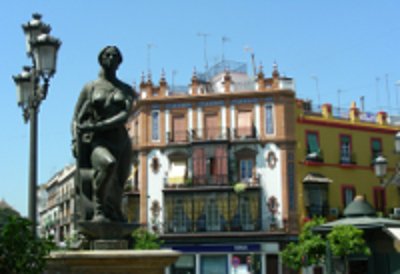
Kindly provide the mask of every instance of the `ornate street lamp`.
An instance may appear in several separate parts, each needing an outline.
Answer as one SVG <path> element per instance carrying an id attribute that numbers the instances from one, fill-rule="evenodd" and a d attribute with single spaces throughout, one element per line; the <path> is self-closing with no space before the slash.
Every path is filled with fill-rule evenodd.
<path id="1" fill-rule="evenodd" d="M 395 152 L 398 154 L 400 154 L 400 132 L 398 132 L 395 136 Z"/>
<path id="2" fill-rule="evenodd" d="M 388 164 L 387 160 L 384 156 L 380 155 L 373 161 L 375 175 L 380 179 L 381 183 L 381 185 L 385 187 L 391 183 L 396 182 L 400 180 L 400 167 L 398 162 L 396 170 L 392 177 L 388 179 L 384 179 L 387 174 L 387 170 Z M 395 136 L 394 144 L 395 146 L 395 152 L 396 154 L 400 154 L 400 132 L 398 132 Z"/>
<path id="3" fill-rule="evenodd" d="M 386 176 L 387 172 L 387 167 L 388 163 L 385 157 L 384 157 L 380 155 L 380 156 L 377 157 L 374 162 L 374 167 L 375 175 L 382 180 Z"/>
<path id="4" fill-rule="evenodd" d="M 21 73 L 13 77 L 17 91 L 17 103 L 22 109 L 25 122 L 30 122 L 30 144 L 29 177 L 29 218 L 32 223 L 32 231 L 36 236 L 36 231 L 37 219 L 36 215 L 37 201 L 36 195 L 37 183 L 37 116 L 40 104 L 46 97 L 49 85 L 49 81 L 56 71 L 56 62 L 58 50 L 61 44 L 60 40 L 53 37 L 49 34 L 51 27 L 41 21 L 41 15 L 36 13 L 32 15 L 32 20 L 22 25 L 26 40 L 26 53 L 33 63 L 31 67 L 24 67 Z"/>

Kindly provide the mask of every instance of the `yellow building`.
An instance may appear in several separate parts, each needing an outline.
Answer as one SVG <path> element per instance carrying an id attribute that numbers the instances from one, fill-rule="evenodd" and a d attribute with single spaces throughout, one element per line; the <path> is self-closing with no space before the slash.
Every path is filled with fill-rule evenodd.
<path id="1" fill-rule="evenodd" d="M 346 205 L 351 202 L 356 195 L 364 195 L 369 202 L 380 212 L 385 215 L 399 213 L 395 209 L 400 207 L 398 186 L 391 184 L 384 187 L 374 173 L 373 161 L 379 155 L 383 155 L 388 160 L 388 176 L 392 175 L 399 159 L 394 150 L 394 139 L 399 127 L 389 124 L 387 115 L 384 111 L 376 114 L 361 113 L 354 102 L 348 111 L 332 110 L 331 104 L 324 104 L 319 111 L 313 111 L 309 102 L 298 100 L 296 106 L 296 138 L 297 142 L 296 157 L 296 180 L 298 184 L 300 225 L 308 218 L 315 216 L 323 216 L 330 220 L 341 216 Z"/>

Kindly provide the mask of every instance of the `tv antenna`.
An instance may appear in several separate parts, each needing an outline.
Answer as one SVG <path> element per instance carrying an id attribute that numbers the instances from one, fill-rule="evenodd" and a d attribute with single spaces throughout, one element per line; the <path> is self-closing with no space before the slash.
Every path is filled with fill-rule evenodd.
<path id="1" fill-rule="evenodd" d="M 378 77 L 376 77 L 376 102 L 377 105 L 376 106 L 379 110 L 380 106 L 380 101 L 379 98 L 380 100 L 379 92 L 380 94 L 379 90 L 379 86 L 380 78 Z"/>
<path id="2" fill-rule="evenodd" d="M 205 69 L 207 72 L 208 68 L 207 53 L 207 37 L 211 35 L 210 34 L 201 32 L 198 32 L 197 35 L 198 36 L 203 38 L 203 49 L 204 55 Z"/>
<path id="3" fill-rule="evenodd" d="M 395 92 L 396 98 L 395 96 L 396 100 L 396 105 L 398 109 L 399 107 L 399 100 L 398 95 L 400 88 L 400 80 L 398 80 L 395 82 L 396 90 L 396 94 Z"/>
<path id="4" fill-rule="evenodd" d="M 175 86 L 175 77 L 178 72 L 177 70 L 173 69 L 172 72 L 172 82 L 171 87 L 174 88 Z"/>
<path id="5" fill-rule="evenodd" d="M 147 46 L 147 68 L 150 73 L 151 70 L 151 49 L 155 47 L 155 44 L 151 43 L 148 43 Z"/>
<path id="6" fill-rule="evenodd" d="M 250 53 L 252 65 L 253 75 L 255 78 L 256 74 L 256 67 L 255 56 L 254 52 L 252 48 L 248 46 L 245 46 L 244 49 L 244 51 Z"/>
<path id="7" fill-rule="evenodd" d="M 320 96 L 319 85 L 319 81 L 318 76 L 314 75 L 311 75 L 311 77 L 315 82 L 316 89 L 317 95 L 317 103 L 319 107 L 320 105 Z M 340 107 L 339 105 L 338 107 Z"/>
<path id="8" fill-rule="evenodd" d="M 225 47 L 225 43 L 230 41 L 230 38 L 225 36 L 222 36 L 221 40 L 222 42 L 222 55 L 221 59 L 223 63 L 225 59 L 224 55 Z"/>
<path id="9" fill-rule="evenodd" d="M 339 89 L 337 90 L 338 102 L 338 106 L 339 116 L 341 111 L 341 105 L 340 107 L 341 103 L 341 93 L 345 92 L 344 91 L 344 90 Z"/>

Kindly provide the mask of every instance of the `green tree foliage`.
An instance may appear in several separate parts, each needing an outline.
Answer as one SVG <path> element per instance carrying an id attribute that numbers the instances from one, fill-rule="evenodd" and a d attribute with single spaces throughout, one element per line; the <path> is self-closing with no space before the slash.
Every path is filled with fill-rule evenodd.
<path id="1" fill-rule="evenodd" d="M 21 273 L 28 274 L 36 274 L 43 273 L 46 262 L 45 258 L 54 246 L 54 245 L 50 240 L 37 238 L 34 237 L 31 231 L 31 222 L 25 219 L 12 215 L 2 228 L 0 232 L 0 273 L 11 274 L 17 274 Z"/>
<path id="2" fill-rule="evenodd" d="M 13 209 L 9 207 L 2 207 L 4 208 L 0 208 L 0 226 L 8 221 L 11 216 L 15 216 L 18 217 L 20 216 L 18 212 Z"/>
<path id="3" fill-rule="evenodd" d="M 321 235 L 313 233 L 312 229 L 317 226 L 321 225 L 325 222 L 325 218 L 315 218 L 303 225 L 301 233 L 299 235 L 299 239 L 297 243 L 291 243 L 287 245 L 285 249 L 281 252 L 283 263 L 290 268 L 297 270 L 301 269 L 303 267 L 321 263 L 324 257 L 325 253 L 325 242 Z"/>
<path id="4" fill-rule="evenodd" d="M 367 246 L 363 237 L 363 231 L 353 226 L 347 225 L 343 225 L 341 226 L 337 226 L 333 228 L 333 229 L 327 236 L 331 249 L 333 255 L 340 257 L 346 257 L 350 255 L 357 254 L 370 255 L 371 253 L 370 249 Z"/>
<path id="5" fill-rule="evenodd" d="M 134 249 L 138 250 L 142 250 L 159 249 L 163 243 L 163 241 L 159 239 L 158 235 L 150 232 L 146 229 L 144 228 L 140 228 L 135 230 L 132 234 L 133 237 L 135 242 L 134 247 Z"/>
<path id="6" fill-rule="evenodd" d="M 328 241 L 333 255 L 342 258 L 344 261 L 344 273 L 347 274 L 348 272 L 348 256 L 356 254 L 369 256 L 371 253 L 370 249 L 367 246 L 363 237 L 363 231 L 353 226 L 347 225 L 343 225 L 341 226 L 335 226 L 332 230 L 327 236 Z"/>
<path id="7" fill-rule="evenodd" d="M 299 239 L 297 243 L 289 243 L 281 253 L 283 262 L 286 266 L 295 270 L 300 270 L 301 268 L 322 263 L 325 259 L 326 251 L 326 240 L 319 234 L 313 232 L 313 228 L 322 224 L 326 221 L 322 218 L 314 218 L 303 226 L 301 233 L 299 235 Z M 370 255 L 371 252 L 363 238 L 363 231 L 351 225 L 333 227 L 331 232 L 327 234 L 327 238 L 332 254 L 339 257 L 343 258 L 345 263 L 345 273 L 347 273 L 347 258 L 351 255 Z"/>

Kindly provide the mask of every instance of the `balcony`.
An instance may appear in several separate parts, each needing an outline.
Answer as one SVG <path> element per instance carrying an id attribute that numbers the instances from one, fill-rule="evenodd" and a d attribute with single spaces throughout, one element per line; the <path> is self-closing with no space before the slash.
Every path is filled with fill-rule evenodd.
<path id="1" fill-rule="evenodd" d="M 330 214 L 329 210 L 329 206 L 325 205 L 311 205 L 306 207 L 307 212 L 307 216 L 311 218 L 314 217 L 328 217 Z"/>
<path id="2" fill-rule="evenodd" d="M 194 142 L 221 141 L 231 141 L 235 142 L 242 141 L 251 141 L 255 140 L 259 138 L 256 128 L 254 126 L 250 127 L 241 127 L 232 129 L 227 127 L 220 127 L 200 128 L 188 130 L 176 131 L 171 131 L 166 133 L 166 143 L 170 145 L 181 144 L 187 144 L 190 142 Z M 139 145 L 139 136 L 131 136 L 132 147 L 135 148 Z"/>
<path id="3" fill-rule="evenodd" d="M 211 128 L 204 128 L 192 129 L 191 134 L 191 140 L 194 142 L 202 141 L 219 140 L 228 140 L 230 136 L 229 135 L 229 129 L 226 127 L 213 127 Z"/>
<path id="4" fill-rule="evenodd" d="M 164 177 L 164 187 L 167 188 L 186 188 L 196 187 L 219 186 L 223 186 L 223 185 L 227 186 L 229 182 L 228 177 L 228 175 L 204 175 L 200 176 L 193 176 L 192 178 L 184 177 Z"/>
<path id="5" fill-rule="evenodd" d="M 261 192 L 259 187 L 248 187 L 244 192 L 239 195 L 234 192 L 232 186 L 228 186 L 217 190 L 201 189 L 195 192 L 191 191 L 185 191 L 181 192 L 174 190 L 164 190 L 164 231 L 166 234 L 171 233 L 208 233 L 237 231 L 260 231 L 261 227 L 261 211 L 260 198 Z"/>
<path id="6" fill-rule="evenodd" d="M 318 151 L 311 152 L 308 148 L 305 154 L 305 162 L 306 162 L 310 164 L 314 163 L 318 164 L 319 163 L 323 163 L 324 161 L 323 157 L 323 153 L 321 149 L 318 149 Z"/>
<path id="7" fill-rule="evenodd" d="M 193 176 L 193 185 L 196 186 L 203 186 L 222 185 L 228 185 L 228 175 L 204 175 L 200 176 Z"/>
<path id="8" fill-rule="evenodd" d="M 257 135 L 256 128 L 253 126 L 249 127 L 240 127 L 233 129 L 232 140 L 243 140 L 256 139 L 257 137 Z"/>
<path id="9" fill-rule="evenodd" d="M 341 151 L 339 162 L 340 164 L 345 166 L 348 165 L 355 165 L 356 163 L 355 157 L 356 158 L 354 153 L 344 152 L 346 151 Z"/>
<path id="10" fill-rule="evenodd" d="M 189 140 L 189 132 L 186 130 L 182 130 L 184 131 L 179 131 L 167 132 L 167 142 L 170 143 L 176 144 L 177 143 L 187 143 Z"/>

